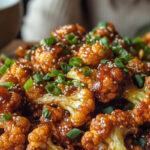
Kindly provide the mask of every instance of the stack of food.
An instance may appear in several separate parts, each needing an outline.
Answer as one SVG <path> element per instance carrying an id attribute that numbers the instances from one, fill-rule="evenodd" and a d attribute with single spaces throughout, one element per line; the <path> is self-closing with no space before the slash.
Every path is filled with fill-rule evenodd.
<path id="1" fill-rule="evenodd" d="M 86 150 L 141 150 L 150 148 L 150 46 L 150 35 L 139 37 L 132 39 L 128 37 L 121 37 L 115 29 L 114 25 L 110 23 L 100 22 L 91 32 L 87 33 L 83 27 L 79 25 L 66 25 L 57 29 L 52 32 L 50 37 L 42 40 L 39 45 L 26 45 L 18 47 L 16 51 L 18 58 L 17 60 L 12 59 L 3 54 L 0 57 L 0 129 L 1 127 L 0 146 L 1 150 Z"/>

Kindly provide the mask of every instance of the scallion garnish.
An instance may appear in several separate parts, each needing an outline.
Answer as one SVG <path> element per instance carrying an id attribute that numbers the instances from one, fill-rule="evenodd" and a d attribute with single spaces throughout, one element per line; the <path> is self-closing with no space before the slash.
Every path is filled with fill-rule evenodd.
<path id="1" fill-rule="evenodd" d="M 109 60 L 103 59 L 99 62 L 103 64 L 104 64 L 108 62 L 109 62 Z"/>
<path id="2" fill-rule="evenodd" d="M 144 80 L 147 75 L 145 74 L 138 74 L 134 76 L 136 82 L 138 87 L 141 88 L 144 86 Z"/>
<path id="3" fill-rule="evenodd" d="M 55 96 L 62 94 L 62 93 L 61 89 L 57 87 L 56 83 L 52 82 L 53 83 L 48 83 L 45 88 L 47 92 Z"/>
<path id="4" fill-rule="evenodd" d="M 15 84 L 12 82 L 3 82 L 1 83 L 0 84 L 0 85 L 8 88 L 10 88 Z"/>
<path id="5" fill-rule="evenodd" d="M 98 27 L 100 27 L 106 29 L 107 27 L 107 23 L 105 22 L 99 22 L 97 26 Z"/>
<path id="6" fill-rule="evenodd" d="M 30 79 L 28 79 L 24 85 L 24 89 L 27 90 L 33 86 L 33 81 L 31 77 Z"/>
<path id="7" fill-rule="evenodd" d="M 65 135 L 71 139 L 74 139 L 78 137 L 82 132 L 80 129 L 74 128 Z"/>
<path id="8" fill-rule="evenodd" d="M 51 117 L 51 112 L 47 109 L 49 108 L 44 108 L 42 111 L 42 116 L 48 120 L 49 120 L 50 115 Z"/>
<path id="9" fill-rule="evenodd" d="M 90 76 L 92 72 L 93 71 L 89 68 L 91 67 L 85 66 L 81 68 L 82 71 L 85 76 Z"/>
<path id="10" fill-rule="evenodd" d="M 108 38 L 106 37 L 104 37 L 100 39 L 100 42 L 103 46 L 104 44 L 104 47 L 108 48 L 109 47 Z"/>
<path id="11" fill-rule="evenodd" d="M 110 107 L 106 107 L 103 111 L 104 114 L 111 114 L 113 111 L 114 110 L 112 106 L 108 106 Z"/>
<path id="12" fill-rule="evenodd" d="M 63 72 L 64 71 L 66 73 L 70 71 L 72 67 L 66 63 L 64 62 L 63 61 L 60 65 Z"/>
<path id="13" fill-rule="evenodd" d="M 41 46 L 46 46 L 44 45 L 51 46 L 57 42 L 56 37 L 52 36 L 46 39 L 42 39 L 40 42 Z"/>
<path id="14" fill-rule="evenodd" d="M 71 33 L 67 35 L 66 34 L 66 39 L 69 43 L 73 45 L 74 44 L 78 44 L 78 40 L 76 36 L 72 33 Z"/>
<path id="15" fill-rule="evenodd" d="M 25 59 L 28 61 L 32 60 L 31 59 L 31 51 L 28 51 L 26 54 Z"/>
<path id="16" fill-rule="evenodd" d="M 82 59 L 81 59 L 77 57 L 72 57 L 69 61 L 69 65 L 72 66 L 77 67 L 81 66 L 82 62 Z"/>
<path id="17" fill-rule="evenodd" d="M 130 37 L 126 36 L 125 35 L 124 39 L 128 45 L 131 45 L 132 43 L 132 39 Z"/>
<path id="18" fill-rule="evenodd" d="M 120 68 L 124 68 L 125 66 L 123 63 L 121 58 L 115 58 L 114 61 L 115 65 Z"/>
<path id="19" fill-rule="evenodd" d="M 42 81 L 43 81 L 43 76 L 40 74 L 36 74 L 33 76 L 33 80 L 34 79 L 36 83 L 38 83 Z"/>
<path id="20" fill-rule="evenodd" d="M 8 114 L 4 113 L 2 119 L 0 119 L 0 122 L 4 122 L 3 121 L 7 122 L 11 119 L 12 115 L 11 113 Z"/>
<path id="21" fill-rule="evenodd" d="M 0 75 L 3 75 L 6 71 L 8 68 L 5 64 L 1 66 L 0 69 Z"/>
<path id="22" fill-rule="evenodd" d="M 142 148 L 146 148 L 145 147 L 147 144 L 144 138 L 141 137 L 139 140 L 139 142 Z"/>
<path id="23" fill-rule="evenodd" d="M 74 86 L 82 88 L 85 87 L 87 87 L 86 84 L 76 81 L 78 80 L 74 80 L 72 81 Z"/>
<path id="24" fill-rule="evenodd" d="M 1 54 L 0 56 L 4 59 L 2 60 L 6 60 L 8 58 L 5 54 Z"/>

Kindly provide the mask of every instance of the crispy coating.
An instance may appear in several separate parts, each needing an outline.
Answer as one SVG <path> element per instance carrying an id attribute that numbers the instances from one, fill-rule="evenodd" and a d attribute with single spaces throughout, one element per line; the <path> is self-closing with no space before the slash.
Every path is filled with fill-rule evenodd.
<path id="1" fill-rule="evenodd" d="M 66 35 L 70 33 L 72 33 L 76 35 L 77 37 L 81 39 L 86 33 L 85 29 L 81 26 L 77 24 L 75 25 L 69 24 L 58 28 L 51 33 L 52 36 L 54 36 L 59 40 L 68 44 L 68 41 L 66 41 Z"/>
<path id="2" fill-rule="evenodd" d="M 87 150 L 96 150 L 100 149 L 109 150 L 125 150 L 124 141 L 124 139 L 127 133 L 133 132 L 134 134 L 136 131 L 136 124 L 130 112 L 124 112 L 120 110 L 115 110 L 111 115 L 105 114 L 100 114 L 98 115 L 92 120 L 90 128 L 90 131 L 87 131 L 82 138 L 82 146 Z"/>
<path id="3" fill-rule="evenodd" d="M 9 92 L 7 88 L 3 86 L 0 86 L 0 113 L 5 113 L 12 112 L 17 109 L 20 105 L 21 101 L 21 95 L 20 95 L 17 93 L 13 91 L 11 92 Z"/>
<path id="4" fill-rule="evenodd" d="M 106 36 L 107 37 L 111 40 L 113 40 L 114 39 L 116 35 L 118 35 L 116 31 L 115 32 L 115 28 L 113 24 L 108 22 L 106 25 L 107 25 L 106 29 L 102 27 L 100 27 L 96 28 L 94 32 L 94 36 L 98 36 L 102 37 Z"/>
<path id="5" fill-rule="evenodd" d="M 53 144 L 51 140 L 51 130 L 49 126 L 47 125 L 49 124 L 42 124 L 40 125 L 36 128 L 28 135 L 28 139 L 29 143 L 27 147 L 27 150 L 63 150 L 63 148 L 59 146 Z"/>
<path id="6" fill-rule="evenodd" d="M 142 38 L 142 42 L 143 40 L 150 48 L 150 32 L 146 33 Z"/>
<path id="7" fill-rule="evenodd" d="M 0 149 L 5 150 L 24 150 L 26 139 L 26 135 L 28 131 L 30 126 L 30 122 L 25 117 L 17 116 L 13 116 L 11 120 L 7 122 L 1 122 L 0 124 L 0 128 L 3 129 L 4 129 L 4 133 L 0 136 Z"/>
<path id="8" fill-rule="evenodd" d="M 129 61 L 127 65 L 127 68 L 131 70 L 133 74 L 138 74 L 142 73 L 147 74 L 149 75 L 150 73 L 150 63 L 148 62 L 141 61 L 141 60 L 136 57 L 135 57 Z"/>
<path id="9" fill-rule="evenodd" d="M 107 102 L 115 98 L 121 94 L 121 93 L 123 82 L 125 78 L 125 73 L 119 68 L 115 66 L 112 62 L 109 62 L 105 64 L 100 64 L 98 68 L 98 72 L 97 74 L 96 81 L 93 86 L 93 89 L 92 89 L 95 95 L 94 96 L 101 102 Z"/>
<path id="10" fill-rule="evenodd" d="M 70 114 L 70 118 L 73 125 L 77 127 L 83 125 L 90 117 L 90 113 L 92 113 L 95 107 L 95 103 L 94 102 L 92 93 L 86 88 L 82 88 L 84 89 L 80 89 L 74 92 L 69 96 L 52 96 L 49 94 L 47 94 L 40 98 L 35 101 L 36 103 L 41 104 L 54 104 L 58 106 L 59 106 L 65 110 L 68 110 Z"/>
<path id="11" fill-rule="evenodd" d="M 83 63 L 86 65 L 98 66 L 98 63 L 99 65 L 101 59 L 108 59 L 113 58 L 113 54 L 111 50 L 108 48 L 103 48 L 105 47 L 98 42 L 97 42 L 91 46 L 89 45 L 83 45 L 80 49 L 77 56 L 82 59 Z"/>

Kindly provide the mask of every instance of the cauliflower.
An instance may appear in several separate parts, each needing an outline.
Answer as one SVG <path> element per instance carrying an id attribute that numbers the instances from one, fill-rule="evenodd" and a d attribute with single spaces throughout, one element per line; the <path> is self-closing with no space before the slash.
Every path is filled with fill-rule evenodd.
<path id="1" fill-rule="evenodd" d="M 137 131 L 136 125 L 134 120 L 132 120 L 132 114 L 128 112 L 124 112 L 120 110 L 115 110 L 111 115 L 105 114 L 100 114 L 96 116 L 97 117 L 93 119 L 90 126 L 90 131 L 85 132 L 85 133 L 82 138 L 82 145 L 85 150 L 97 150 L 101 149 L 106 150 L 127 150 L 127 149 L 124 143 L 124 140 L 127 134 L 136 133 Z"/>
<path id="2" fill-rule="evenodd" d="M 99 65 L 97 70 L 95 69 L 91 75 L 92 76 L 86 77 L 85 77 L 79 69 L 75 69 L 69 70 L 71 71 L 67 73 L 67 77 L 73 79 L 79 80 L 79 81 L 84 83 L 87 84 L 91 91 L 94 92 L 94 96 L 99 100 L 97 101 L 104 102 L 108 102 L 113 99 L 117 97 L 121 94 L 122 88 L 122 84 L 123 86 L 124 80 L 126 75 L 125 74 L 121 69 L 117 67 L 110 61 L 105 64 L 101 64 Z"/>
<path id="3" fill-rule="evenodd" d="M 66 36 L 71 33 L 72 33 L 78 37 L 80 38 L 84 36 L 86 32 L 84 28 L 81 26 L 77 24 L 75 25 L 69 24 L 64 26 L 63 26 L 56 29 L 57 30 L 52 31 L 51 35 L 56 37 L 59 41 L 63 41 L 64 43 L 64 40 L 67 45 L 68 42 L 66 40 Z"/>
<path id="4" fill-rule="evenodd" d="M 30 123 L 25 117 L 17 116 L 13 115 L 15 116 L 12 116 L 10 120 L 5 120 L 7 121 L 0 122 L 0 128 L 5 130 L 3 134 L 1 134 L 0 139 L 0 149 L 3 150 L 24 150 L 25 147 L 26 137 L 27 132 L 29 131 Z"/>
<path id="5" fill-rule="evenodd" d="M 51 139 L 51 130 L 49 125 L 47 124 L 41 124 L 36 128 L 30 133 L 29 132 L 28 139 L 29 143 L 27 147 L 27 150 L 65 150 L 60 146 L 58 146 L 53 143 Z"/>
<path id="6" fill-rule="evenodd" d="M 89 45 L 84 45 L 81 47 L 80 48 L 77 56 L 82 59 L 83 63 L 87 65 L 98 66 L 98 63 L 99 65 L 101 59 L 104 59 L 113 58 L 113 54 L 111 50 L 108 48 L 103 48 L 105 47 L 98 42 L 97 42 L 91 46 Z"/>
<path id="7" fill-rule="evenodd" d="M 77 127 L 82 125 L 89 119 L 90 115 L 94 110 L 95 106 L 92 93 L 86 88 L 82 88 L 84 89 L 80 89 L 69 96 L 63 96 L 65 95 L 59 96 L 53 96 L 50 94 L 46 94 L 42 97 L 39 98 L 35 100 L 36 103 L 41 104 L 53 104 L 57 105 L 66 110 L 70 112 L 70 118 L 73 125 Z"/>

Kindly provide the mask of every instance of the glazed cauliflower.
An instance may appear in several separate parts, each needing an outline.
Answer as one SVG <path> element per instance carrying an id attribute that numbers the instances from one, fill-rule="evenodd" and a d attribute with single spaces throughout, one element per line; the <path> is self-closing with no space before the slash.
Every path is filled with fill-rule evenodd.
<path id="1" fill-rule="evenodd" d="M 47 124 L 41 124 L 30 133 L 29 132 L 28 139 L 29 143 L 27 147 L 27 150 L 65 150 L 60 146 L 58 146 L 53 143 L 51 139 L 51 130 L 49 125 Z"/>
<path id="2" fill-rule="evenodd" d="M 73 125 L 77 127 L 82 125 L 89 119 L 90 115 L 94 110 L 95 106 L 92 93 L 86 88 L 83 88 L 78 90 L 69 96 L 63 96 L 65 95 L 59 96 L 53 96 L 50 94 L 46 94 L 42 97 L 39 98 L 35 100 L 36 103 L 41 104 L 54 104 L 58 106 L 59 106 L 65 110 L 69 111 L 70 113 L 70 118 Z"/>
<path id="3" fill-rule="evenodd" d="M 125 76 L 126 76 L 124 72 L 113 63 L 113 62 L 110 61 L 104 64 L 99 64 L 97 71 L 96 69 L 92 70 L 92 71 L 91 75 L 87 77 L 83 75 L 82 71 L 79 69 L 73 69 L 68 72 L 67 75 L 68 78 L 79 80 L 79 81 L 84 83 L 87 84 L 88 88 L 90 88 L 91 91 L 94 92 L 94 98 L 95 96 L 98 100 L 98 101 L 106 103 L 120 95 L 122 90 L 122 86 L 124 82 Z"/>
<path id="4" fill-rule="evenodd" d="M 30 123 L 25 117 L 17 116 L 14 115 L 10 120 L 8 120 L 0 122 L 0 128 L 5 130 L 3 134 L 1 134 L 0 139 L 0 149 L 3 150 L 24 150 L 25 147 L 26 137 L 27 132 L 29 131 Z"/>
<path id="5" fill-rule="evenodd" d="M 99 65 L 101 59 L 108 59 L 113 58 L 113 54 L 111 50 L 108 48 L 106 48 L 98 42 L 97 42 L 91 46 L 89 45 L 84 45 L 81 47 L 80 48 L 77 56 L 82 59 L 83 63 L 86 65 L 98 66 L 98 63 Z"/>
<path id="6" fill-rule="evenodd" d="M 85 133 L 82 138 L 82 145 L 84 149 L 89 150 L 97 150 L 101 149 L 106 150 L 127 150 L 127 149 L 124 143 L 124 140 L 127 134 L 132 133 L 136 133 L 137 130 L 136 125 L 133 118 L 132 119 L 132 114 L 128 112 L 124 112 L 120 110 L 115 110 L 111 115 L 105 114 L 100 114 L 96 116 L 97 117 L 93 119 L 90 126 L 90 131 L 85 132 Z"/>

